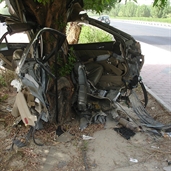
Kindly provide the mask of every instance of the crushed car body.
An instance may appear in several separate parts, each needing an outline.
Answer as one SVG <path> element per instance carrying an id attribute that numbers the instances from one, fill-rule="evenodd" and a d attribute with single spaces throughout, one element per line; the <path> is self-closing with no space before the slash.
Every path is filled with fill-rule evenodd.
<path id="1" fill-rule="evenodd" d="M 107 115 L 112 114 L 113 119 L 117 122 L 119 122 L 135 131 L 139 129 L 128 122 L 128 118 L 121 117 L 120 113 L 121 109 L 118 99 L 125 96 L 125 99 L 129 100 L 129 96 L 132 94 L 132 90 L 140 84 L 145 94 L 145 102 L 144 106 L 140 103 L 137 104 L 135 98 L 131 101 L 133 103 L 135 113 L 143 120 L 145 125 L 149 127 L 156 127 L 160 129 L 169 127 L 154 121 L 143 108 L 147 105 L 147 94 L 141 78 L 140 73 L 144 63 L 144 57 L 141 51 L 140 43 L 135 40 L 132 36 L 122 31 L 95 19 L 91 18 L 85 13 L 78 13 L 78 18 L 77 23 L 81 25 L 84 24 L 94 26 L 112 35 L 112 40 L 104 42 L 83 43 L 77 44 L 67 44 L 68 48 L 73 50 L 76 58 L 77 59 L 71 73 L 72 82 L 74 86 L 74 91 L 72 99 L 72 107 L 78 115 L 80 120 L 80 129 L 82 130 L 92 123 L 98 123 L 105 124 Z M 6 22 L 7 32 L 0 38 L 0 57 L 3 62 L 3 66 L 16 72 L 17 79 L 11 83 L 16 87 L 18 91 L 12 112 L 13 116 L 17 117 L 20 116 L 24 124 L 31 126 L 33 132 L 36 130 L 43 128 L 41 121 L 48 122 L 51 120 L 51 113 L 52 113 L 47 95 L 49 80 L 52 79 L 57 80 L 61 79 L 66 80 L 66 78 L 59 78 L 57 71 L 53 72 L 50 67 L 49 61 L 54 55 L 57 59 L 62 50 L 63 45 L 66 41 L 66 35 L 54 29 L 45 27 L 44 28 L 36 29 L 35 23 L 17 23 L 20 21 L 13 16 L 8 16 L 0 15 L 1 21 L 13 21 L 11 22 Z M 24 31 L 33 33 L 29 43 L 9 43 L 6 36 L 8 34 L 12 35 Z M 46 33 L 52 36 L 56 43 L 55 45 L 48 54 L 44 53 L 44 42 L 43 38 Z M 58 115 L 58 81 L 56 81 L 56 93 L 54 99 L 56 103 L 55 111 Z M 141 114 L 143 110 L 144 115 Z M 31 30 L 37 30 L 34 32 Z"/>

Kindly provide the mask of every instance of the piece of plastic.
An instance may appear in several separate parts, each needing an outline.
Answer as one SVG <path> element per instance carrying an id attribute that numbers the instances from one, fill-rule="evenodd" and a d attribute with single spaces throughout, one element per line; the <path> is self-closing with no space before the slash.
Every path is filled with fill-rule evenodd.
<path id="1" fill-rule="evenodd" d="M 90 136 L 83 135 L 82 138 L 83 136 L 83 140 L 89 140 L 96 139 Z"/>
<path id="2" fill-rule="evenodd" d="M 138 160 L 133 158 L 130 158 L 130 162 L 138 163 Z"/>

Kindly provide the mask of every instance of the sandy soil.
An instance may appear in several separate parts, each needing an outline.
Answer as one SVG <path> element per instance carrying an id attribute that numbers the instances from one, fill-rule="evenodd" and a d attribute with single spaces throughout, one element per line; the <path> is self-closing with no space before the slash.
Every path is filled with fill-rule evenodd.
<path id="1" fill-rule="evenodd" d="M 35 136 L 36 142 L 44 144 L 42 146 L 36 145 L 31 137 L 26 146 L 19 149 L 15 144 L 12 150 L 11 148 L 12 142 L 17 132 L 18 132 L 17 136 L 21 141 L 29 130 L 29 128 L 24 126 L 22 123 L 17 126 L 12 126 L 16 118 L 13 117 L 10 112 L 12 108 L 15 98 L 15 93 L 2 90 L 0 95 L 8 93 L 9 97 L 7 101 L 0 103 L 0 135 L 1 139 L 0 158 L 0 170 L 3 171 L 75 171 L 135 171 L 164 171 L 162 170 L 171 171 L 171 138 L 166 134 L 163 136 L 159 136 L 149 133 L 148 130 L 142 127 L 141 131 L 137 132 L 128 140 L 113 129 L 120 126 L 113 120 L 111 116 L 108 116 L 106 125 L 94 124 L 90 125 L 82 133 L 79 129 L 79 122 L 74 118 L 73 121 L 62 126 L 62 129 L 67 131 L 57 138 L 56 133 L 57 125 L 49 124 L 50 123 L 45 124 L 43 130 L 36 131 Z M 166 124 L 171 122 L 171 113 L 167 112 L 154 98 L 149 95 L 149 101 L 147 109 L 150 114 L 157 120 Z M 83 140 L 83 135 L 90 136 L 91 139 L 87 140 Z M 138 90 L 138 95 L 141 96 L 141 94 Z"/>

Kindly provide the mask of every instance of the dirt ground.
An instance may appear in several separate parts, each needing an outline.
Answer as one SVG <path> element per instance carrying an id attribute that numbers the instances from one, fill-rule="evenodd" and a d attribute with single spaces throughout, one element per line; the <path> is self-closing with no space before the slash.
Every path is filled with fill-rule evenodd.
<path id="1" fill-rule="evenodd" d="M 36 145 L 31 137 L 25 147 L 19 148 L 15 145 L 11 149 L 13 140 L 18 137 L 23 143 L 26 139 L 24 138 L 29 130 L 29 127 L 25 127 L 21 122 L 18 126 L 13 126 L 15 119 L 11 114 L 11 110 L 14 103 L 16 92 L 10 92 L 5 89 L 0 91 L 1 98 L 4 94 L 9 94 L 8 99 L 0 102 L 0 141 L 1 146 L 0 151 L 0 170 L 3 171 L 86 171 L 162 171 L 171 171 L 171 136 L 163 132 L 161 136 L 152 133 L 141 125 L 141 131 L 135 132 L 135 135 L 128 140 L 115 130 L 114 129 L 119 127 L 118 123 L 113 120 L 111 116 L 107 117 L 106 125 L 96 124 L 89 125 L 85 130 L 81 131 L 79 129 L 79 124 L 78 120 L 73 118 L 71 122 L 62 125 L 61 130 L 65 132 L 58 137 L 56 134 L 57 125 L 48 123 L 44 124 L 44 129 L 35 132 L 35 141 L 40 145 Z M 171 123 L 171 113 L 167 112 L 153 97 L 149 95 L 149 102 L 147 108 L 147 110 L 154 119 L 166 124 Z M 89 136 L 87 140 L 83 140 L 83 135 Z M 137 92 L 138 96 L 142 96 L 139 90 Z"/>

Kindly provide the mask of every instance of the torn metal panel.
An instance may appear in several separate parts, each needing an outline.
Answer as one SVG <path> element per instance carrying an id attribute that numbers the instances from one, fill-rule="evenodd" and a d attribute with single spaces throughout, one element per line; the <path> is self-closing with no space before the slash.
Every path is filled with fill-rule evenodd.
<path id="1" fill-rule="evenodd" d="M 151 124 L 152 125 L 155 127 L 160 127 L 164 126 L 164 125 L 158 122 L 151 117 L 146 110 L 142 104 L 139 100 L 135 92 L 133 90 L 133 92 L 130 97 L 131 105 L 132 103 L 133 109 L 134 111 L 144 124 L 145 125 Z"/>
<path id="2" fill-rule="evenodd" d="M 18 117 L 20 114 L 18 108 L 16 100 L 13 106 L 11 114 L 15 117 Z"/>
<path id="3" fill-rule="evenodd" d="M 25 98 L 23 93 L 22 92 L 18 92 L 17 96 L 16 97 L 16 104 L 19 112 L 21 116 L 22 120 L 27 127 L 27 125 L 34 126 L 35 126 L 35 122 L 37 121 L 37 117 L 31 114 L 30 110 L 29 109 Z"/>

